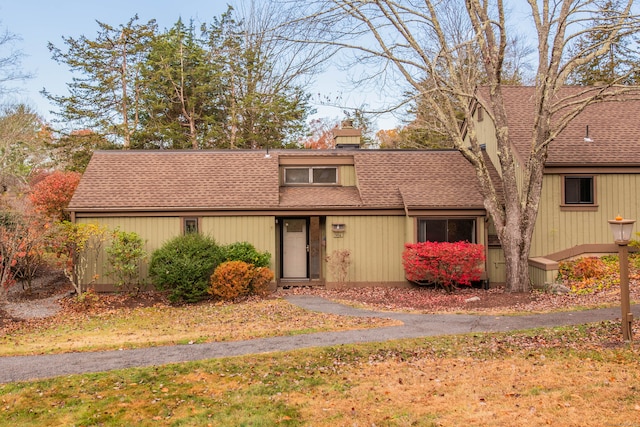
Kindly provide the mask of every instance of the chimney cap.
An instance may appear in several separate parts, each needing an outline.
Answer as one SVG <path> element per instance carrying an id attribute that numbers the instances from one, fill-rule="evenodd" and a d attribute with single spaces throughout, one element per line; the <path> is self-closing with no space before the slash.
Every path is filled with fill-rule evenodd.
<path id="1" fill-rule="evenodd" d="M 334 139 L 338 137 L 359 137 L 363 134 L 361 129 L 347 128 L 337 129 L 337 128 L 333 130 Z"/>

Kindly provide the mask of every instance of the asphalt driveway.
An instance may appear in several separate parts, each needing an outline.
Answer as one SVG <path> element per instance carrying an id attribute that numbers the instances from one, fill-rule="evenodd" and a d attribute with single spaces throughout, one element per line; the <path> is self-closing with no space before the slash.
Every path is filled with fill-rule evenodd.
<path id="1" fill-rule="evenodd" d="M 304 348 L 368 342 L 379 342 L 397 339 L 456 334 L 509 331 L 542 327 L 562 326 L 620 319 L 620 307 L 614 308 L 568 312 L 514 316 L 464 315 L 454 314 L 415 314 L 380 312 L 357 309 L 329 301 L 320 297 L 295 295 L 286 297 L 289 302 L 310 310 L 343 315 L 390 318 L 402 321 L 404 325 L 382 328 L 267 338 L 242 341 L 154 347 L 128 350 L 73 353 L 33 356 L 0 357 L 0 383 L 31 380 L 67 375 L 94 372 L 101 372 L 132 367 L 144 367 L 189 361 L 282 351 Z M 640 317 L 640 306 L 634 305 L 632 309 L 635 318 Z"/>

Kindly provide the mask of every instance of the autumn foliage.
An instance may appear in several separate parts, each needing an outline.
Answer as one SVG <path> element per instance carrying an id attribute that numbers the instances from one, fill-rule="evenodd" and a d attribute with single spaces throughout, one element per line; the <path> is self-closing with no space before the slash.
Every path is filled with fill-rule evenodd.
<path id="1" fill-rule="evenodd" d="M 45 239 L 50 235 L 50 228 L 38 216 L 25 212 L 0 211 L 0 300 L 5 299 L 7 290 L 19 280 L 23 282 L 24 289 L 29 289 L 33 278 L 44 263 L 42 257 L 44 251 Z"/>
<path id="2" fill-rule="evenodd" d="M 55 171 L 34 185 L 29 197 L 36 211 L 53 220 L 69 220 L 68 215 L 65 211 L 81 178 L 81 174 L 74 172 L 69 172 Z"/>
<path id="3" fill-rule="evenodd" d="M 73 223 L 65 221 L 58 224 L 56 232 L 50 242 L 50 249 L 55 255 L 57 260 L 56 265 L 60 267 L 73 286 L 78 296 L 82 296 L 97 279 L 98 263 L 102 246 L 108 236 L 108 231 L 106 227 L 92 223 Z"/>
<path id="4" fill-rule="evenodd" d="M 336 122 L 326 118 L 317 119 L 311 120 L 309 124 L 310 130 L 310 135 L 306 140 L 302 141 L 302 144 L 305 149 L 330 149 L 334 148 L 335 144 L 333 131 L 337 126 Z"/>
<path id="5" fill-rule="evenodd" d="M 263 267 L 257 267 L 242 261 L 228 261 L 219 265 L 211 276 L 211 287 L 208 292 L 218 299 L 228 301 L 251 295 L 258 295 L 262 296 L 268 294 L 268 285 L 274 279 L 274 274 L 269 268 Z"/>
<path id="6" fill-rule="evenodd" d="M 438 284 L 449 290 L 455 285 L 469 285 L 474 281 L 480 280 L 483 269 L 483 264 L 485 257 L 483 245 L 464 242 L 422 242 L 413 244 L 405 244 L 405 250 L 403 254 L 403 265 L 407 280 L 417 283 L 423 283 L 428 282 Z"/>

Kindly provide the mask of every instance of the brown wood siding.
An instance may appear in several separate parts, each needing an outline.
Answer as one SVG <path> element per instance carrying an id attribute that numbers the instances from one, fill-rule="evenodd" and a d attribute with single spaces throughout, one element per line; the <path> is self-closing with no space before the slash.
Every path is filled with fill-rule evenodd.
<path id="1" fill-rule="evenodd" d="M 600 174 L 595 176 L 597 200 L 597 205 L 595 209 L 591 208 L 566 210 L 561 209 L 562 197 L 562 175 L 545 175 L 538 216 L 531 247 L 531 257 L 543 257 L 549 254 L 556 253 L 579 245 L 611 243 L 613 239 L 607 221 L 616 217 L 618 214 L 626 218 L 640 220 L 640 174 Z"/>
<path id="2" fill-rule="evenodd" d="M 347 280 L 349 282 L 404 282 L 404 272 L 402 266 L 402 252 L 404 248 L 406 220 L 404 216 L 385 216 L 373 217 L 351 216 L 329 216 L 326 220 L 326 254 L 331 254 L 333 250 L 350 249 L 352 262 Z M 330 228 L 333 223 L 345 224 L 346 229 L 342 237 L 336 237 Z M 327 277 L 328 281 L 332 281 L 333 277 Z"/>

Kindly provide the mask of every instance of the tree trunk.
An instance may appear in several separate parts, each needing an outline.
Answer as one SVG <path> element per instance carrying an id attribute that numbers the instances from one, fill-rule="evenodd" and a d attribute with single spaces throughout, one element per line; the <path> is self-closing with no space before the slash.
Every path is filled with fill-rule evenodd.
<path id="1" fill-rule="evenodd" d="M 512 245 L 508 246 L 503 245 L 503 249 L 505 258 L 506 277 L 505 282 L 505 287 L 508 292 L 528 292 L 530 289 L 530 282 L 528 261 L 528 257 L 527 253 L 521 250 L 521 247 Z M 511 232 L 506 234 L 519 234 Z"/>

